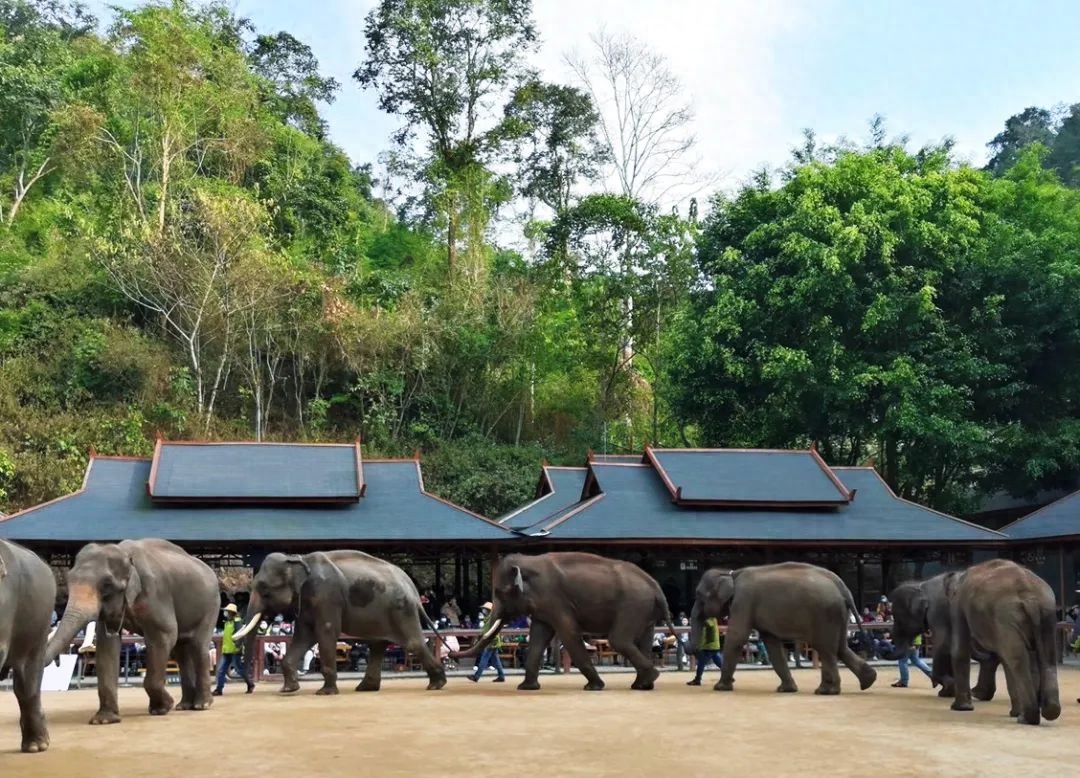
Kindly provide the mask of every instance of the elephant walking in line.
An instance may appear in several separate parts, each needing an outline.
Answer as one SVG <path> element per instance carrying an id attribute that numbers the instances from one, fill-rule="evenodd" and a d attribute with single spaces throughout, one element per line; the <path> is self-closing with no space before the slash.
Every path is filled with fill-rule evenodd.
<path id="1" fill-rule="evenodd" d="M 892 632 L 895 650 L 888 658 L 897 661 L 909 652 L 917 636 L 930 629 L 934 644 L 931 681 L 933 686 L 941 686 L 937 696 L 951 698 L 955 695 L 952 650 L 953 629 L 952 600 L 957 584 L 963 573 L 954 571 L 942 573 L 924 581 L 904 581 L 889 594 L 894 624 Z M 1001 660 L 993 653 L 981 653 L 976 656 L 980 666 L 977 685 L 971 690 L 975 699 L 986 701 L 992 700 L 996 692 L 996 672 Z"/>
<path id="2" fill-rule="evenodd" d="M 524 680 L 516 688 L 523 690 L 539 690 L 538 676 L 544 652 L 556 635 L 587 680 L 585 690 L 601 690 L 605 685 L 592 663 L 584 644 L 584 635 L 606 635 L 614 649 L 627 658 L 637 671 L 632 689 L 650 690 L 659 676 L 650 656 L 655 624 L 662 622 L 675 634 L 666 599 L 658 583 L 634 563 L 578 552 L 552 552 L 533 556 L 510 554 L 500 559 L 493 572 L 494 603 L 488 631 L 466 652 L 457 652 L 454 656 L 464 658 L 476 656 L 495 638 L 505 621 L 526 616 L 531 618 Z"/>
<path id="3" fill-rule="evenodd" d="M 253 580 L 246 625 L 233 638 L 246 640 L 246 656 L 255 656 L 256 626 L 263 617 L 290 613 L 295 619 L 294 635 L 281 664 L 284 677 L 282 694 L 299 690 L 298 668 L 306 652 L 318 643 L 324 682 L 317 695 L 337 694 L 336 644 L 341 633 L 368 643 L 370 649 L 365 675 L 355 691 L 379 691 L 384 653 L 389 642 L 398 643 L 407 651 L 418 655 L 429 678 L 428 690 L 441 689 L 446 683 L 445 669 L 428 648 L 423 635 L 421 620 L 434 632 L 435 626 L 424 611 L 415 584 L 400 567 L 360 551 L 339 550 L 302 555 L 269 554 Z M 253 661 L 245 662 L 248 681 L 253 682 Z"/>
<path id="4" fill-rule="evenodd" d="M 781 680 L 778 692 L 797 692 L 797 687 L 787 665 L 783 641 L 805 641 L 818 652 L 821 663 L 821 682 L 815 694 L 840 694 L 839 658 L 858 678 L 863 691 L 876 681 L 876 670 L 849 648 L 847 640 L 850 613 L 858 619 L 858 610 L 849 589 L 837 575 L 819 566 L 794 561 L 729 570 L 712 569 L 706 572 L 699 583 L 691 616 L 691 645 L 697 645 L 706 619 L 728 617 L 721 675 L 714 688 L 719 691 L 731 691 L 737 659 L 752 630 L 756 629 L 765 642 L 773 669 Z"/>
<path id="5" fill-rule="evenodd" d="M 67 650 L 76 633 L 91 620 L 97 620 L 96 649 L 99 707 L 90 724 L 108 724 L 120 722 L 117 694 L 122 629 L 143 635 L 146 646 L 146 673 L 143 686 L 148 696 L 150 715 L 166 715 L 175 703 L 166 689 L 166 668 L 173 651 L 179 667 L 182 693 L 179 710 L 204 710 L 211 706 L 209 647 L 220 603 L 218 578 L 208 566 L 171 542 L 160 539 L 125 540 L 116 544 L 88 544 L 79 551 L 68 574 L 69 603 L 46 649 L 46 662 Z"/>
<path id="6" fill-rule="evenodd" d="M 0 681 L 11 671 L 14 688 L 20 711 L 21 750 L 30 754 L 47 750 L 50 740 L 41 703 L 41 685 L 45 662 L 45 651 L 51 615 L 56 595 L 56 580 L 49 566 L 29 550 L 8 541 L 0 540 Z"/>
<path id="7" fill-rule="evenodd" d="M 956 696 L 950 708 L 959 711 L 973 710 L 970 682 L 970 662 L 973 650 L 996 655 L 1003 665 L 1011 703 L 1011 713 L 1021 723 L 1038 725 L 1041 717 L 1049 721 L 1057 719 L 1061 711 L 1059 696 L 1055 650 L 1056 615 L 1054 594 L 1049 585 L 1030 570 L 1009 560 L 994 559 L 970 567 L 958 576 L 951 604 L 953 621 L 952 652 Z"/>

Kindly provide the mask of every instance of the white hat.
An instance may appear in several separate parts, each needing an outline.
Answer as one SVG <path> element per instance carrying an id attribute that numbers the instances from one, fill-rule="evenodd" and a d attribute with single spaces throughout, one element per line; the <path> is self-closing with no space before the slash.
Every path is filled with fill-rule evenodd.
<path id="1" fill-rule="evenodd" d="M 225 606 L 224 611 L 235 614 L 238 613 L 238 607 L 234 603 L 230 603 Z"/>

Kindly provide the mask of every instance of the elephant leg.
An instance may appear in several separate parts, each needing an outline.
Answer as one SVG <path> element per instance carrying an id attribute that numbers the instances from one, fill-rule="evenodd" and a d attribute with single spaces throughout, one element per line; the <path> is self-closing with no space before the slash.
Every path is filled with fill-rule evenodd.
<path id="1" fill-rule="evenodd" d="M 738 658 L 741 652 L 741 648 L 749 638 L 750 625 L 738 622 L 734 619 L 729 619 L 728 629 L 724 640 L 723 661 L 720 677 L 713 688 L 718 691 L 733 691 L 733 678 Z"/>
<path id="2" fill-rule="evenodd" d="M 955 711 L 970 711 L 974 709 L 971 692 L 970 683 L 971 638 L 969 628 L 965 617 L 959 608 L 954 608 L 954 626 L 951 655 L 954 685 L 954 698 L 950 708 Z"/>
<path id="3" fill-rule="evenodd" d="M 1049 721 L 1057 719 L 1061 711 L 1058 685 L 1056 657 L 1052 654 L 1043 658 L 1039 665 L 1039 681 L 1038 700 L 1042 716 Z"/>
<path id="4" fill-rule="evenodd" d="M 1038 679 L 1032 672 L 1032 658 L 1027 648 L 1020 639 L 1020 635 L 1014 635 L 1011 642 L 1016 645 L 1004 646 L 999 652 L 1000 659 L 1008 669 L 1012 677 L 1010 693 L 1013 711 L 1018 712 L 1017 720 L 1021 723 L 1038 725 L 1040 721 L 1039 701 L 1036 686 Z M 958 680 L 962 669 L 956 667 Z M 958 681 L 957 690 L 959 699 L 960 687 Z"/>
<path id="5" fill-rule="evenodd" d="M 821 681 L 814 693 L 820 695 L 839 695 L 841 690 L 841 684 L 836 653 L 828 649 L 824 650 L 815 645 L 813 647 L 818 653 L 820 663 Z"/>
<path id="6" fill-rule="evenodd" d="M 337 685 L 337 666 L 336 657 L 337 639 L 340 634 L 340 625 L 332 621 L 319 623 L 320 628 L 317 638 L 319 650 L 321 670 L 324 680 L 323 686 L 316 691 L 316 695 L 335 695 L 339 693 Z"/>
<path id="7" fill-rule="evenodd" d="M 525 679 L 516 687 L 520 690 L 532 691 L 541 688 L 538 679 L 544 651 L 552 642 L 555 632 L 550 625 L 533 619 L 530 625 L 530 629 L 525 667 Z M 553 651 L 554 662 L 557 666 L 559 661 L 558 648 Z"/>
<path id="8" fill-rule="evenodd" d="M 355 690 L 359 692 L 378 691 L 381 686 L 381 678 L 382 666 L 387 645 L 387 641 L 373 641 L 368 644 L 369 651 L 365 675 Z"/>
<path id="9" fill-rule="evenodd" d="M 877 671 L 865 660 L 853 652 L 844 639 L 841 643 L 839 658 L 858 679 L 860 683 L 860 690 L 865 690 L 871 687 L 877 679 Z"/>
<path id="10" fill-rule="evenodd" d="M 996 675 L 1000 660 L 995 656 L 990 659 L 979 661 L 979 673 L 977 682 L 972 692 L 974 698 L 981 701 L 991 701 L 995 695 L 996 691 Z"/>
<path id="11" fill-rule="evenodd" d="M 655 680 L 659 677 L 659 673 L 653 665 L 649 652 L 642 652 L 638 646 L 641 636 L 628 635 L 624 630 L 616 629 L 610 634 L 609 639 L 613 648 L 625 657 L 638 673 L 631 687 L 636 690 L 652 690 Z M 653 628 L 650 623 L 649 630 L 650 636 Z"/>
<path id="12" fill-rule="evenodd" d="M 306 622 L 297 622 L 293 638 L 289 644 L 286 653 L 281 662 L 283 677 L 283 685 L 279 693 L 292 693 L 299 690 L 298 669 L 306 654 L 316 643 L 314 632 Z"/>
<path id="13" fill-rule="evenodd" d="M 18 663 L 12 668 L 14 692 L 20 708 L 21 750 L 25 753 L 38 753 L 48 749 L 50 740 L 41 703 L 41 686 L 44 661 L 42 652 L 32 652 L 31 658 Z"/>
<path id="14" fill-rule="evenodd" d="M 1012 718 L 1017 718 L 1022 714 L 1017 695 L 1017 686 L 1016 681 L 1013 677 L 1011 668 L 1007 664 L 1002 664 L 1003 669 L 1006 681 L 1006 687 L 1010 702 L 1010 710 L 1008 715 Z"/>
<path id="15" fill-rule="evenodd" d="M 211 680 L 212 666 L 208 648 L 209 640 L 212 630 L 208 630 L 205 637 L 195 639 L 190 643 L 189 647 L 194 675 L 194 691 L 193 710 L 205 710 L 211 707 L 213 701 Z"/>
<path id="16" fill-rule="evenodd" d="M 111 724 L 120 722 L 117 694 L 121 637 L 105 635 L 105 629 L 101 628 L 97 631 L 95 647 L 96 670 L 98 686 L 99 710 L 90 720 L 89 724 Z M 146 652 L 149 656 L 149 647 Z"/>
<path id="17" fill-rule="evenodd" d="M 174 707 L 174 701 L 166 687 L 166 671 L 170 655 L 177 639 L 175 634 L 160 634 L 146 640 L 146 672 L 143 685 L 149 699 L 149 704 L 148 708 L 151 715 L 165 715 Z"/>
<path id="18" fill-rule="evenodd" d="M 176 710 L 193 710 L 196 692 L 194 658 L 191 651 L 191 644 L 189 640 L 183 639 L 178 641 L 175 650 L 175 655 L 179 668 L 181 691 L 181 701 L 176 705 Z"/>
<path id="19" fill-rule="evenodd" d="M 793 678 L 786 657 L 786 653 L 783 649 L 783 642 L 776 636 L 764 633 L 759 633 L 766 646 L 770 663 L 781 682 L 776 692 L 787 693 L 794 693 L 799 690 Z"/>
<path id="20" fill-rule="evenodd" d="M 603 689 L 605 685 L 590 658 L 584 644 L 584 637 L 575 629 L 564 632 L 559 632 L 559 636 L 574 663 L 587 680 L 584 689 L 590 691 L 598 691 Z"/>
<path id="21" fill-rule="evenodd" d="M 412 627 L 414 633 L 404 645 L 405 650 L 419 655 L 421 664 L 429 678 L 428 690 L 440 690 L 446 685 L 446 676 L 445 669 L 432 653 L 418 628 Z"/>
<path id="22" fill-rule="evenodd" d="M 955 685 L 952 667 L 953 665 L 949 642 L 951 638 L 942 637 L 939 645 L 935 645 L 932 668 L 932 686 L 941 685 L 938 696 L 942 698 L 952 698 L 955 694 Z"/>
<path id="23" fill-rule="evenodd" d="M 651 623 L 644 632 L 636 639 L 635 646 L 638 652 L 648 660 L 647 666 L 638 669 L 637 676 L 631 688 L 641 690 L 652 690 L 660 673 L 652 656 L 652 642 L 655 629 Z"/>

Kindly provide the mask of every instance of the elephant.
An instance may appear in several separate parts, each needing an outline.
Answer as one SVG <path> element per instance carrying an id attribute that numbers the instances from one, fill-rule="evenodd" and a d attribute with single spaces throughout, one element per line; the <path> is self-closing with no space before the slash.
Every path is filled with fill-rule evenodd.
<path id="1" fill-rule="evenodd" d="M 295 618 L 294 634 L 281 664 L 284 677 L 283 694 L 299 690 L 297 669 L 307 650 L 318 643 L 324 684 L 315 694 L 324 695 L 337 694 L 336 643 L 343 633 L 368 643 L 370 650 L 365 674 L 355 691 L 379 691 L 383 657 L 388 642 L 393 642 L 418 655 L 429 679 L 428 690 L 439 690 L 447 684 L 445 670 L 426 645 L 421 622 L 438 634 L 424 610 L 415 584 L 399 566 L 357 550 L 334 550 L 303 555 L 268 554 L 254 578 L 244 627 L 233 636 L 236 640 L 245 639 L 246 655 L 255 656 L 256 626 L 264 617 L 287 613 Z M 253 682 L 253 662 L 246 662 L 248 681 Z"/>
<path id="2" fill-rule="evenodd" d="M 211 706 L 209 648 L 220 603 L 220 585 L 212 569 L 171 542 L 160 539 L 126 540 L 113 544 L 89 543 L 79 551 L 67 576 L 69 599 L 62 617 L 46 648 L 46 662 L 67 649 L 76 633 L 91 620 L 97 620 L 96 650 L 99 708 L 89 724 L 111 724 L 120 722 L 117 692 L 122 629 L 143 635 L 146 646 L 146 672 L 143 686 L 149 698 L 150 715 L 166 715 L 175 704 L 166 687 L 166 668 L 171 655 L 179 665 L 182 692 L 178 710 L 205 710 Z"/>
<path id="3" fill-rule="evenodd" d="M 858 611 L 849 589 L 837 575 L 816 565 L 797 562 L 781 562 L 732 570 L 712 569 L 705 572 L 698 585 L 691 615 L 691 645 L 697 645 L 706 619 L 728 617 L 721 675 L 713 689 L 731 692 L 738 654 L 755 628 L 765 642 L 773 668 L 781 681 L 778 692 L 794 692 L 798 690 L 786 662 L 783 641 L 805 641 L 818 652 L 821 662 L 821 683 L 815 690 L 815 694 L 840 694 L 840 680 L 837 657 L 859 678 L 861 691 L 867 689 L 876 681 L 876 670 L 849 648 L 847 640 L 850 612 L 858 621 Z"/>
<path id="4" fill-rule="evenodd" d="M 476 656 L 495 638 L 505 621 L 526 616 L 531 619 L 524 679 L 516 688 L 527 691 L 539 689 L 538 675 L 545 650 L 556 635 L 587 680 L 584 690 L 600 691 L 605 685 L 592 663 L 584 644 L 584 635 L 606 635 L 614 649 L 627 658 L 637 671 L 632 690 L 651 690 L 659 675 L 651 660 L 651 647 L 656 623 L 662 622 L 675 634 L 666 598 L 657 582 L 634 563 L 581 552 L 552 552 L 538 555 L 511 554 L 502 558 L 493 569 L 493 605 L 489 628 L 468 651 L 451 654 L 461 659 Z"/>
<path id="5" fill-rule="evenodd" d="M 895 649 L 887 658 L 897 660 L 905 656 L 911 648 L 916 637 L 929 628 L 933 637 L 934 645 L 931 682 L 933 686 L 941 686 L 938 697 L 954 697 L 953 665 L 951 647 L 953 631 L 951 608 L 951 601 L 958 579 L 963 573 L 952 571 L 939 574 L 924 581 L 904 581 L 892 590 L 889 596 L 894 624 L 892 632 Z M 996 673 L 1000 658 L 992 654 L 981 654 L 976 657 L 980 666 L 978 682 L 972 691 L 976 699 L 986 701 L 992 700 L 996 692 Z"/>
<path id="6" fill-rule="evenodd" d="M 952 711 L 973 711 L 970 683 L 970 661 L 974 651 L 996 654 L 1003 665 L 1011 703 L 1011 713 L 1021 724 L 1038 725 L 1041 717 L 1049 721 L 1057 719 L 1061 711 L 1059 697 L 1055 649 L 1056 603 L 1051 587 L 1032 571 L 1010 560 L 994 559 L 972 566 L 958 576 L 951 602 L 953 629 L 951 645 L 955 690 Z"/>
<path id="7" fill-rule="evenodd" d="M 41 686 L 45 663 L 44 658 L 51 615 L 56 595 L 56 580 L 49 566 L 26 548 L 0 539 L 0 681 L 12 672 L 14 689 L 20 710 L 21 750 L 25 753 L 38 753 L 49 749 L 50 739 L 41 702 Z"/>

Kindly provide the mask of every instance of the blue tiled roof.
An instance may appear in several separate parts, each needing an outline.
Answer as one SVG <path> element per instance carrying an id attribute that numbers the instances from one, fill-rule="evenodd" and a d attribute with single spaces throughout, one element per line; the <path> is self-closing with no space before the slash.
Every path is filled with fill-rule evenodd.
<path id="1" fill-rule="evenodd" d="M 150 493 L 155 500 L 184 500 L 213 499 L 237 501 L 357 501 L 362 495 L 360 452 L 359 445 L 328 444 L 322 445 L 267 443 L 211 443 L 159 442 L 156 446 L 151 472 Z"/>
<path id="2" fill-rule="evenodd" d="M 97 457 L 91 460 L 83 490 L 0 520 L 0 537 L 20 541 L 108 541 L 151 536 L 176 541 L 248 542 L 267 541 L 493 541 L 514 537 L 508 530 L 423 492 L 419 466 L 416 461 L 370 461 L 363 464 L 367 490 L 359 502 L 341 505 L 301 506 L 222 505 L 210 507 L 153 504 L 146 491 L 151 461 Z"/>
<path id="3" fill-rule="evenodd" d="M 703 450 L 677 449 L 646 449 L 647 454 L 671 493 L 679 502 L 737 505 L 769 504 L 836 505 L 847 503 L 848 494 L 813 451 L 788 451 L 725 449 Z"/>
<path id="4" fill-rule="evenodd" d="M 553 515 L 578 502 L 581 497 L 585 478 L 588 471 L 586 467 L 563 467 L 545 466 L 543 470 L 544 486 L 539 497 L 535 500 L 499 518 L 498 522 L 502 525 L 516 530 L 529 527 Z"/>
<path id="5" fill-rule="evenodd" d="M 748 507 L 691 507 L 677 505 L 656 471 L 650 466 L 611 465 L 595 462 L 590 465 L 602 493 L 529 528 L 527 532 L 559 540 L 682 540 L 790 542 L 823 541 L 914 542 L 1000 542 L 1007 539 L 1001 534 L 896 497 L 872 468 L 834 468 L 835 474 L 849 490 L 858 490 L 851 503 L 837 508 L 764 509 Z"/>
<path id="6" fill-rule="evenodd" d="M 1022 540 L 1080 536 L 1080 492 L 1074 492 L 1003 527 L 1000 531 L 1013 539 Z"/>

